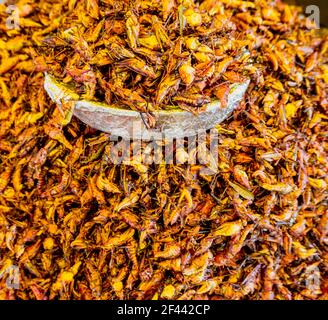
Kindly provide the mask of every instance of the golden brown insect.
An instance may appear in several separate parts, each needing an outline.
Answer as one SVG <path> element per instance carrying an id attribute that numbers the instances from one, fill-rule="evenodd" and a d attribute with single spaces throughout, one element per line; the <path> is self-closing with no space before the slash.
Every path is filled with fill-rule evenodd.
<path id="1" fill-rule="evenodd" d="M 138 299 L 139 297 L 139 299 L 143 297 L 147 294 L 149 294 L 149 291 L 154 291 L 157 289 L 161 282 L 164 276 L 163 272 L 161 271 L 156 271 L 153 276 L 149 281 L 145 281 L 141 282 L 138 289 L 139 289 Z"/>
<path id="2" fill-rule="evenodd" d="M 99 15 L 99 7 L 98 0 L 87 0 L 86 3 L 86 8 L 88 13 L 92 18 L 97 19 L 98 19 Z"/>
<path id="3" fill-rule="evenodd" d="M 35 296 L 36 300 L 47 300 L 46 291 L 47 290 L 45 290 L 41 287 L 37 285 L 31 285 L 31 289 L 33 293 Z"/>
<path id="4" fill-rule="evenodd" d="M 20 192 L 24 187 L 22 183 L 22 174 L 23 166 L 31 159 L 26 159 L 24 158 L 18 162 L 12 176 L 12 180 L 13 186 L 16 192 L 19 194 Z"/>
<path id="5" fill-rule="evenodd" d="M 63 175 L 59 184 L 53 187 L 41 195 L 43 197 L 49 197 L 58 195 L 64 192 L 69 185 L 70 179 L 71 179 L 70 174 L 68 171 L 64 171 L 63 174 Z"/>
<path id="6" fill-rule="evenodd" d="M 24 250 L 24 252 L 20 258 L 20 262 L 24 263 L 32 259 L 38 252 L 40 248 L 41 244 L 41 240 L 38 240 L 36 243 L 28 247 Z"/>
<path id="7" fill-rule="evenodd" d="M 0 178 L 0 193 L 1 193 L 5 190 L 8 185 L 10 181 L 11 176 L 13 171 L 13 167 L 12 165 L 8 165 L 4 168 L 6 169 L 1 173 Z"/>
<path id="8" fill-rule="evenodd" d="M 254 226 L 250 225 L 245 227 L 245 228 L 241 234 L 234 237 L 229 246 L 230 247 L 225 250 L 226 251 L 215 256 L 215 264 L 218 265 L 224 265 L 229 264 L 229 263 L 237 253 L 241 250 L 244 245 L 244 242 L 249 233 L 253 230 Z"/>
<path id="9" fill-rule="evenodd" d="M 251 294 L 255 291 L 259 281 L 259 274 L 261 267 L 261 265 L 257 265 L 247 276 L 242 282 L 243 288 L 242 288 L 244 296 L 245 295 Z"/>
<path id="10" fill-rule="evenodd" d="M 133 228 L 140 230 L 142 230 L 142 226 L 141 226 L 139 217 L 136 215 L 131 211 L 127 209 L 124 209 L 120 211 L 120 218 L 129 225 Z"/>
<path id="11" fill-rule="evenodd" d="M 195 67 L 197 77 L 201 79 L 205 79 L 210 78 L 214 75 L 215 71 L 215 65 L 213 61 L 208 61 L 210 62 L 205 62 L 197 64 Z"/>
<path id="12" fill-rule="evenodd" d="M 141 190 L 137 190 L 133 192 L 115 207 L 115 211 L 119 212 L 120 211 L 123 209 L 133 205 L 134 204 L 139 200 L 140 196 Z"/>
<path id="13" fill-rule="evenodd" d="M 176 1 L 174 0 L 163 0 L 162 3 L 163 20 L 165 21 L 167 20 L 169 16 L 176 7 Z"/>
<path id="14" fill-rule="evenodd" d="M 51 124 L 48 124 L 44 126 L 45 131 L 52 139 L 56 140 L 61 143 L 67 148 L 70 150 L 74 149 L 73 148 L 72 146 L 65 137 L 60 128 L 56 126 Z"/>
<path id="15" fill-rule="evenodd" d="M 274 282 L 276 278 L 276 273 L 274 269 L 274 267 L 271 263 L 271 265 L 267 266 L 264 273 L 264 285 L 262 298 L 266 300 L 273 300 L 275 295 L 273 289 Z"/>
<path id="16" fill-rule="evenodd" d="M 108 192 L 115 193 L 121 193 L 120 189 L 115 184 L 111 182 L 106 178 L 102 175 L 100 175 L 97 179 L 96 184 L 99 190 L 104 190 Z"/>
<path id="17" fill-rule="evenodd" d="M 128 255 L 130 259 L 134 266 L 134 268 L 138 269 L 139 268 L 138 259 L 138 243 L 136 241 L 132 240 L 126 247 Z"/>
<path id="18" fill-rule="evenodd" d="M 192 95 L 179 96 L 175 96 L 172 100 L 179 103 L 183 103 L 197 107 L 203 106 L 207 104 L 211 101 L 210 98 L 204 95 L 198 94 L 190 94 Z"/>
<path id="19" fill-rule="evenodd" d="M 91 264 L 93 263 L 88 263 L 86 264 L 88 279 L 90 286 L 90 288 L 92 292 L 95 297 L 99 297 L 101 295 L 102 287 L 102 279 L 98 270 Z"/>
<path id="20" fill-rule="evenodd" d="M 167 55 L 168 55 L 168 59 L 166 67 L 166 72 L 167 74 L 171 74 L 174 69 L 178 67 L 181 63 L 180 59 L 183 58 L 188 58 L 189 54 L 188 52 L 185 53 L 185 57 L 182 52 L 183 38 L 181 37 L 179 37 L 176 41 L 174 45 L 170 50 L 169 48 Z"/>
<path id="21" fill-rule="evenodd" d="M 183 273 L 188 279 L 190 281 L 195 284 L 198 284 L 204 281 L 207 269 L 212 262 L 213 255 L 211 251 L 207 251 L 207 252 L 193 259 L 188 267 L 183 269 Z"/>
<path id="22" fill-rule="evenodd" d="M 152 17 L 152 26 L 156 36 L 157 40 L 161 47 L 162 50 L 162 52 L 165 47 L 170 47 L 172 44 L 170 39 L 164 27 L 158 18 L 159 17 L 153 16 Z"/>
<path id="23" fill-rule="evenodd" d="M 114 91 L 116 95 L 120 96 L 122 99 L 122 103 L 136 110 L 146 112 L 147 110 L 147 101 L 143 98 L 136 92 L 128 89 L 113 85 L 110 85 L 110 88 Z"/>
<path id="24" fill-rule="evenodd" d="M 191 289 L 187 291 L 183 294 L 176 299 L 178 300 L 192 300 L 193 297 L 196 293 L 196 291 L 192 289 Z"/>
<path id="25" fill-rule="evenodd" d="M 140 27 L 137 16 L 135 14 L 133 11 L 130 11 L 126 13 L 126 30 L 129 43 L 129 46 L 133 49 L 137 47 L 139 42 L 139 37 Z"/>
<path id="26" fill-rule="evenodd" d="M 165 97 L 175 94 L 179 87 L 181 80 L 178 78 L 173 77 L 175 76 L 166 76 L 161 82 L 158 89 L 156 97 L 156 103 L 159 104 L 163 101 Z"/>
<path id="27" fill-rule="evenodd" d="M 170 259 L 162 261 L 159 262 L 159 266 L 165 270 L 172 270 L 176 272 L 181 272 L 182 269 L 181 264 L 181 258 L 178 258 L 174 259 Z"/>
<path id="28" fill-rule="evenodd" d="M 315 52 L 313 53 L 312 53 L 308 59 L 307 59 L 305 67 L 305 72 L 310 72 L 314 68 L 317 63 L 318 54 L 319 53 Z"/>
<path id="29" fill-rule="evenodd" d="M 118 60 L 129 58 L 133 58 L 135 57 L 134 53 L 124 47 L 120 38 L 116 37 L 112 37 L 108 39 L 108 44 L 110 44 L 110 47 L 108 48 L 108 52 L 105 53 L 112 59 L 115 60 L 117 59 Z"/>
<path id="30" fill-rule="evenodd" d="M 214 88 L 213 92 L 215 95 L 219 100 L 221 102 L 222 108 L 225 108 L 227 106 L 228 102 L 228 96 L 230 91 L 230 87 L 228 83 L 223 83 Z"/>
<path id="31" fill-rule="evenodd" d="M 190 85 L 194 82 L 195 78 L 196 71 L 195 68 L 192 67 L 191 63 L 191 59 L 188 59 L 188 61 L 183 63 L 182 64 L 179 68 L 179 73 L 182 80 L 186 85 Z"/>
<path id="32" fill-rule="evenodd" d="M 28 56 L 26 55 L 17 55 L 7 59 L 0 64 L 0 75 L 2 75 L 9 71 L 11 69 L 15 67 L 20 61 L 24 61 L 28 59 Z"/>
<path id="33" fill-rule="evenodd" d="M 127 231 L 120 235 L 115 236 L 109 239 L 102 247 L 107 250 L 111 249 L 115 247 L 123 245 L 131 239 L 132 239 L 133 235 L 134 235 L 135 231 L 134 229 L 128 229 Z"/>
<path id="34" fill-rule="evenodd" d="M 181 249 L 179 245 L 173 244 L 166 244 L 164 249 L 163 251 L 159 251 L 154 253 L 155 258 L 161 258 L 166 259 L 171 258 L 175 258 L 180 255 Z"/>
<path id="35" fill-rule="evenodd" d="M 134 58 L 130 58 L 132 59 L 126 59 L 119 63 L 120 66 L 123 66 L 128 68 L 142 75 L 152 78 L 156 78 L 157 76 L 155 72 L 152 67 L 147 65 L 143 60 Z"/>

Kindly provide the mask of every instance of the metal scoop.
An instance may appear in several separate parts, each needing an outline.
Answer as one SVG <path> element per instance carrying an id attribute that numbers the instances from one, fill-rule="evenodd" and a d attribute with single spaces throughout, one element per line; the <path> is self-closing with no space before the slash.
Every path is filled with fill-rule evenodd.
<path id="1" fill-rule="evenodd" d="M 131 110 L 122 109 L 101 103 L 83 100 L 79 100 L 79 96 L 68 86 L 56 81 L 52 76 L 45 74 L 44 88 L 54 102 L 60 105 L 62 101 L 75 101 L 74 115 L 86 124 L 96 129 L 124 139 L 132 139 L 155 140 L 170 139 L 188 137 L 194 136 L 212 128 L 226 119 L 243 98 L 246 91 L 249 85 L 249 81 L 242 83 L 238 83 L 231 85 L 227 106 L 222 109 L 220 101 L 216 101 L 208 104 L 205 110 L 198 115 L 180 109 L 169 111 L 161 110 L 153 113 L 156 119 L 156 129 L 149 129 L 145 124 L 143 115 L 139 112 Z"/>

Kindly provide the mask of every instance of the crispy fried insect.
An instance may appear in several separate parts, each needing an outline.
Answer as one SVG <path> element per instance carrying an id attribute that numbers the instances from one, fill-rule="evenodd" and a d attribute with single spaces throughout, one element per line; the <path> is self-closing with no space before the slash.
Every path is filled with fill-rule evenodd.
<path id="1" fill-rule="evenodd" d="M 115 247 L 120 246 L 124 244 L 130 240 L 133 236 L 135 232 L 135 230 L 133 229 L 128 229 L 127 231 L 120 235 L 115 236 L 106 241 L 102 247 L 103 248 L 107 250 L 111 249 Z"/>
<path id="2" fill-rule="evenodd" d="M 115 37 L 111 37 L 108 41 L 110 44 L 110 46 L 107 52 L 105 53 L 113 60 L 120 60 L 128 58 L 133 59 L 131 58 L 135 58 L 135 57 L 134 53 L 127 49 L 126 49 L 122 43 L 120 43 L 120 39 L 118 39 Z"/>
<path id="3" fill-rule="evenodd" d="M 176 7 L 176 1 L 174 0 L 163 0 L 162 3 L 162 7 L 163 19 L 165 22 Z"/>
<path id="4" fill-rule="evenodd" d="M 13 170 L 13 166 L 11 165 L 7 165 L 7 166 L 3 172 L 1 173 L 0 178 L 0 193 L 2 193 L 6 188 L 10 182 L 11 177 Z"/>
<path id="5" fill-rule="evenodd" d="M 140 27 L 137 16 L 136 16 L 134 12 L 130 10 L 126 14 L 126 29 L 128 40 L 129 46 L 133 49 L 137 47 L 139 43 L 139 37 Z"/>
<path id="6" fill-rule="evenodd" d="M 203 106 L 207 104 L 211 101 L 210 98 L 204 95 L 198 94 L 190 94 L 192 95 L 179 96 L 175 96 L 172 100 L 179 103 L 185 103 L 185 104 L 197 107 L 199 107 Z"/>
<path id="7" fill-rule="evenodd" d="M 181 249 L 179 245 L 171 244 L 166 244 L 164 250 L 162 251 L 155 252 L 154 255 L 155 258 L 162 258 L 166 259 L 171 258 L 175 258 L 179 256 L 181 252 Z"/>
<path id="8" fill-rule="evenodd" d="M 157 16 L 152 16 L 152 26 L 155 33 L 155 35 L 159 44 L 160 44 L 162 50 L 162 52 L 165 47 L 169 47 L 173 44 L 172 43 L 165 29 L 160 21 Z"/>
<path id="9" fill-rule="evenodd" d="M 195 78 L 196 70 L 191 65 L 191 59 L 189 59 L 189 60 L 181 65 L 179 69 L 179 73 L 182 80 L 186 85 L 190 85 L 194 82 Z"/>
<path id="10" fill-rule="evenodd" d="M 157 92 L 156 99 L 156 104 L 160 104 L 164 99 L 165 97 L 170 96 L 176 93 L 177 92 L 181 81 L 180 79 L 173 76 L 166 76 L 161 82 L 159 88 Z"/>
<path id="11" fill-rule="evenodd" d="M 126 59 L 119 63 L 120 66 L 123 66 L 128 68 L 136 72 L 142 74 L 140 75 L 146 76 L 152 78 L 152 79 L 157 77 L 156 73 L 155 72 L 152 67 L 147 65 L 143 60 L 134 58 L 130 58 L 132 59 Z"/>
<path id="12" fill-rule="evenodd" d="M 61 182 L 57 185 L 53 187 L 41 195 L 43 197 L 49 197 L 58 195 L 63 193 L 68 187 L 71 179 L 70 174 L 68 171 L 64 171 L 61 180 Z"/>
<path id="13" fill-rule="evenodd" d="M 102 279 L 99 272 L 95 266 L 93 266 L 91 262 L 90 262 L 86 264 L 88 281 L 89 281 L 90 288 L 93 294 L 93 296 L 98 297 L 101 295 L 102 287 Z"/>

